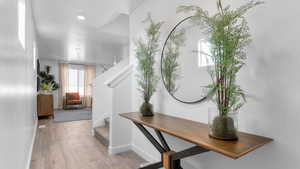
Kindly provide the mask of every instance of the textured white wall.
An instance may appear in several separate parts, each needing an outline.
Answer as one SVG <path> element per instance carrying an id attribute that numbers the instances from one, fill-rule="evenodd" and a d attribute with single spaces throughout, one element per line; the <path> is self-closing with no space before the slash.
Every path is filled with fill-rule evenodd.
<path id="1" fill-rule="evenodd" d="M 103 73 L 104 69 L 102 65 L 96 65 L 96 77 L 99 76 Z"/>
<path id="2" fill-rule="evenodd" d="M 28 167 L 31 156 L 30 156 L 32 148 L 33 138 L 35 132 L 36 116 L 36 70 L 34 69 L 33 48 L 33 43 L 35 40 L 34 26 L 31 17 L 31 13 L 27 11 L 26 27 L 26 50 L 23 49 L 18 39 L 18 23 L 17 0 L 0 0 L 0 38 L 1 36 L 0 45 L 0 169 L 24 169 Z M 27 10 L 30 11 L 30 6 L 29 1 L 26 0 Z"/>
<path id="3" fill-rule="evenodd" d="M 114 59 L 112 60 L 109 60 L 111 61 L 107 63 L 103 62 L 102 64 L 113 65 L 114 60 L 115 58 L 117 62 L 118 63 L 123 60 L 125 59 L 128 60 L 129 56 L 129 44 L 123 44 L 125 45 L 121 45 L 112 49 L 110 49 L 114 51 L 114 55 L 107 56 Z M 104 72 L 103 65 L 99 64 L 96 64 L 96 77 L 101 75 Z"/>
<path id="4" fill-rule="evenodd" d="M 59 62 L 54 60 L 40 59 L 40 67 L 41 71 L 45 71 L 45 66 L 47 65 L 51 66 L 51 68 L 50 73 L 54 75 L 55 77 L 55 81 L 60 84 L 59 78 L 60 80 L 59 69 Z M 57 90 L 53 92 L 54 104 L 54 109 L 58 109 L 59 107 L 59 90 Z"/>
<path id="5" fill-rule="evenodd" d="M 276 1 L 266 0 L 266 4 L 250 11 L 247 15 L 251 32 L 253 36 L 253 42 L 249 47 L 247 52 L 248 56 L 247 66 L 245 66 L 240 74 L 238 82 L 252 97 L 248 99 L 248 103 L 241 109 L 239 120 L 239 126 L 240 130 L 274 138 L 274 142 L 259 149 L 237 160 L 233 160 L 219 154 L 212 152 L 207 153 L 191 158 L 184 160 L 183 168 L 188 169 L 222 169 L 226 168 L 237 169 L 283 169 L 299 169 L 300 151 L 298 147 L 300 136 L 298 133 L 299 129 L 300 109 L 299 105 L 300 95 L 299 89 L 300 77 L 299 75 L 300 69 L 299 47 L 300 41 L 299 35 L 300 31 L 300 25 L 298 17 L 300 17 L 299 2 L 290 0 L 282 1 Z M 136 66 L 136 61 L 134 58 L 134 40 L 143 34 L 143 26 L 141 22 L 146 16 L 147 12 L 151 12 L 155 20 L 160 20 L 165 21 L 162 31 L 162 39 L 164 40 L 171 29 L 183 16 L 174 14 L 177 6 L 187 4 L 197 4 L 211 12 L 216 11 L 216 2 L 209 0 L 188 0 L 184 1 L 180 0 L 153 0 L 146 1 L 130 15 L 130 34 L 131 38 L 130 51 L 131 62 Z M 204 103 L 195 105 L 187 105 L 179 103 L 171 98 L 160 83 L 158 92 L 151 101 L 155 104 L 155 110 L 171 115 L 203 122 L 207 122 L 207 113 L 208 103 Z M 155 149 L 149 144 L 135 127 L 133 127 L 133 145 L 155 159 L 160 158 Z M 140 94 L 136 91 L 137 86 L 135 80 L 133 80 L 133 110 L 136 111 L 141 103 Z M 185 148 L 191 145 L 178 139 L 168 136 L 167 138 L 176 150 Z M 246 1 L 239 0 L 234 0 L 229 2 L 235 7 Z M 160 56 L 157 56 L 158 61 Z"/>

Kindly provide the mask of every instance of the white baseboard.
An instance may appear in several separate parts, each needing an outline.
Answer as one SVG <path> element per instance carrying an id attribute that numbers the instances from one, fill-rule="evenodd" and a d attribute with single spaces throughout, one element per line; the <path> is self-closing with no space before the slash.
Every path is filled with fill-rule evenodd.
<path id="1" fill-rule="evenodd" d="M 35 141 L 38 125 L 38 120 L 36 119 L 35 121 L 33 135 L 29 151 L 28 158 L 27 162 L 26 169 L 30 169 L 31 165 L 32 155 Z"/>
<path id="2" fill-rule="evenodd" d="M 131 145 L 131 150 L 138 154 L 140 156 L 144 159 L 151 163 L 152 163 L 156 162 L 161 160 L 148 153 L 143 150 L 137 146 L 135 145 Z"/>
<path id="3" fill-rule="evenodd" d="M 116 154 L 124 152 L 131 150 L 131 145 L 123 145 L 119 146 L 113 146 L 115 147 L 109 146 L 109 154 Z"/>
<path id="4" fill-rule="evenodd" d="M 151 163 L 159 161 L 160 159 L 153 156 L 146 152 L 140 148 L 134 145 L 123 145 L 121 146 L 114 146 L 116 147 L 109 146 L 109 154 L 116 154 L 128 151 L 133 151 L 140 156 L 146 160 Z"/>

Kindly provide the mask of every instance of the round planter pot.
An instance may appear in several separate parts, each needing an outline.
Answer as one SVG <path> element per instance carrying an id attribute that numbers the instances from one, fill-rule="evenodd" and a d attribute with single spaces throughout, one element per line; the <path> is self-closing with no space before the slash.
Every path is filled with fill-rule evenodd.
<path id="1" fill-rule="evenodd" d="M 151 103 L 147 103 L 145 102 L 141 105 L 140 109 L 140 113 L 144 116 L 153 116 L 154 115 L 153 112 L 153 105 Z"/>
<path id="2" fill-rule="evenodd" d="M 218 113 L 214 113 L 210 112 L 209 117 L 209 123 L 210 131 L 209 135 L 210 137 L 222 140 L 238 140 L 238 135 L 237 133 L 238 129 L 237 113 L 229 113 L 226 115 L 219 115 Z"/>

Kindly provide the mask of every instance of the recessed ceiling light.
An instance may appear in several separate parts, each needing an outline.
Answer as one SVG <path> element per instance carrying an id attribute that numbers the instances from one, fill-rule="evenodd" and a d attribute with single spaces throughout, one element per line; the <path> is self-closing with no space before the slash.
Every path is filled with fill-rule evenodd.
<path id="1" fill-rule="evenodd" d="M 86 19 L 85 16 L 81 15 L 78 15 L 77 18 L 79 20 L 85 20 Z"/>

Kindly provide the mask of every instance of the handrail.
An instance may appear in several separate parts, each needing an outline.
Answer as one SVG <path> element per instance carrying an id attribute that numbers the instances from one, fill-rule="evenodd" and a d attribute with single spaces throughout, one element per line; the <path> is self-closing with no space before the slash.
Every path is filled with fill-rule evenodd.
<path id="1" fill-rule="evenodd" d="M 129 60 L 125 59 L 121 61 L 120 62 L 109 69 L 95 78 L 95 80 L 93 82 L 93 86 L 98 85 L 96 84 L 100 85 L 99 84 L 104 82 L 109 78 L 116 73 L 120 72 L 118 70 L 122 69 L 127 66 L 129 62 L 127 61 Z"/>
<path id="2" fill-rule="evenodd" d="M 104 85 L 106 85 L 111 88 L 114 88 L 115 87 L 123 80 L 129 75 L 131 74 L 133 66 L 132 65 L 128 65 L 119 72 L 116 75 L 109 79 L 104 82 Z"/>

